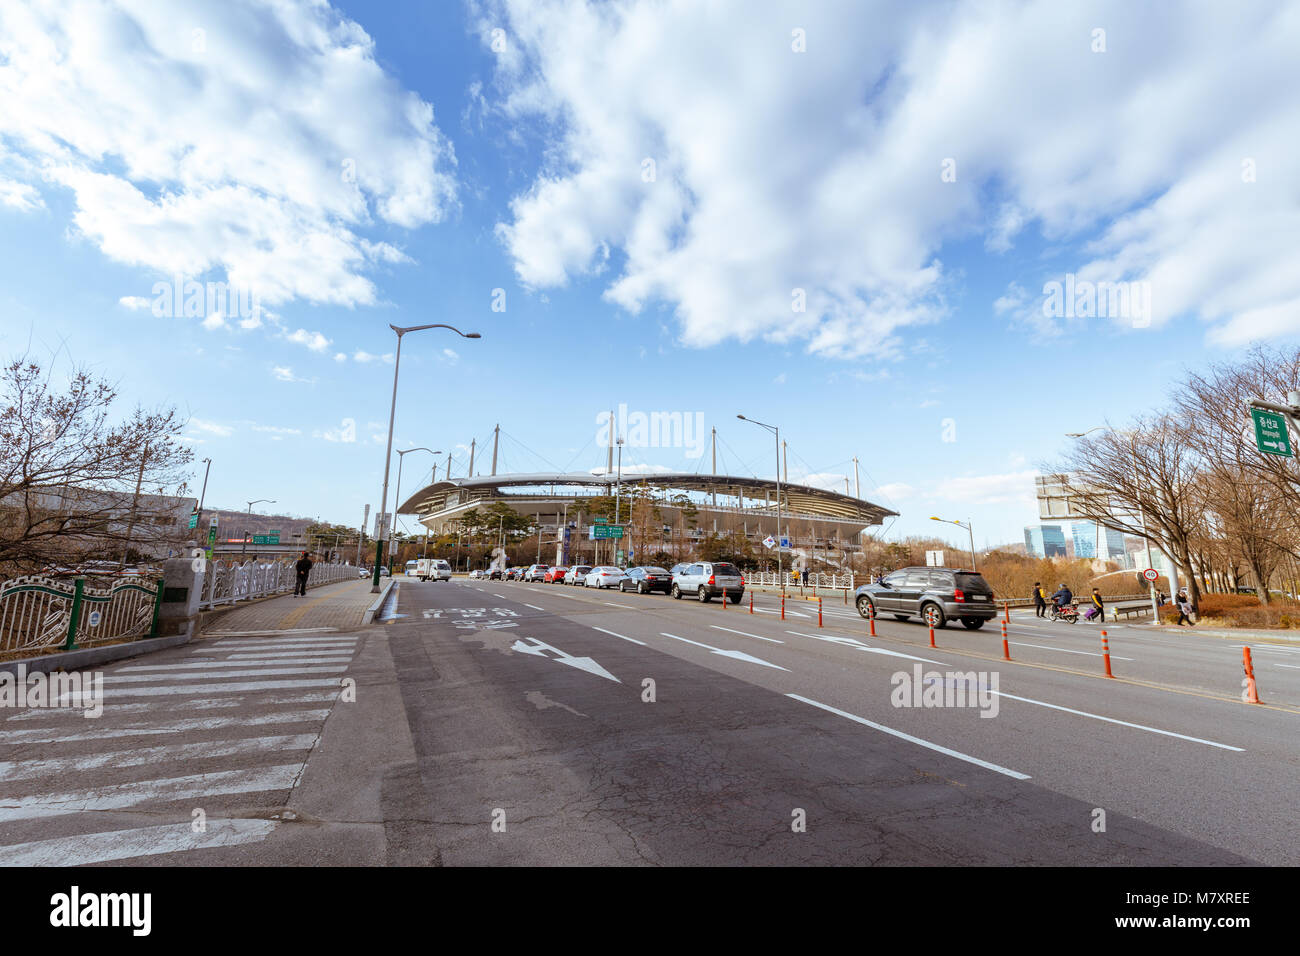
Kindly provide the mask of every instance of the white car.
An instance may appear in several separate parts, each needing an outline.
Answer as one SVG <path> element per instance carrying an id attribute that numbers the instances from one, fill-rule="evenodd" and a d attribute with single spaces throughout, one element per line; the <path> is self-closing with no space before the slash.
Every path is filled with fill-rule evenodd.
<path id="1" fill-rule="evenodd" d="M 522 579 L 527 582 L 541 582 L 546 573 L 549 569 L 549 566 L 542 564 L 534 564 L 527 569 L 524 573 Z"/>
<path id="2" fill-rule="evenodd" d="M 478 579 L 484 577 L 484 572 L 480 569 L 474 569 L 469 572 L 468 578 L 473 579 Z"/>
<path id="3" fill-rule="evenodd" d="M 580 565 L 571 567 L 565 574 L 562 583 L 566 585 L 583 586 L 585 582 L 586 575 L 593 569 L 589 566 L 585 566 Z"/>
<path id="4" fill-rule="evenodd" d="M 604 588 L 617 587 L 626 576 L 622 570 L 613 566 L 598 566 L 591 569 L 583 582 L 586 587 Z"/>

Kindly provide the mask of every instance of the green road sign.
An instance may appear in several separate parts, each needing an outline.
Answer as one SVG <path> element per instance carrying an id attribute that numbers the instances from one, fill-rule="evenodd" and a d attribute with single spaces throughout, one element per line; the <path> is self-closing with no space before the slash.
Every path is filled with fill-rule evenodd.
<path id="1" fill-rule="evenodd" d="M 255 545 L 278 545 L 280 542 L 278 533 L 273 534 L 257 535 L 252 535 L 252 543 Z"/>
<path id="2" fill-rule="evenodd" d="M 602 518 L 593 518 L 593 523 L 596 524 L 603 525 L 608 524 L 608 519 Z"/>
<path id="3" fill-rule="evenodd" d="M 1293 457 L 1293 450 L 1290 443 L 1285 416 L 1263 409 L 1251 408 L 1251 415 L 1254 423 L 1257 447 L 1261 452 L 1286 457 Z"/>
<path id="4" fill-rule="evenodd" d="M 198 516 L 197 512 L 191 514 L 188 524 L 188 529 L 195 529 L 197 525 L 198 520 Z"/>
<path id="5" fill-rule="evenodd" d="M 615 539 L 621 539 L 624 535 L 624 530 L 623 526 L 611 525 L 592 525 L 590 539 L 594 540 Z"/>

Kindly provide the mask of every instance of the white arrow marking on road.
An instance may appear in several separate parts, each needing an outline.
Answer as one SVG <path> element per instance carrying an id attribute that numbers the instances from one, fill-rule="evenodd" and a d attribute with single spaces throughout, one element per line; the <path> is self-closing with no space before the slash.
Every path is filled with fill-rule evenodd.
<path id="1" fill-rule="evenodd" d="M 707 649 L 712 653 L 769 667 L 786 671 L 787 669 L 739 651 L 721 649 L 664 632 L 660 632 L 662 636 L 674 639 L 690 644 Z"/>
<path id="2" fill-rule="evenodd" d="M 619 679 L 606 670 L 593 659 L 589 657 L 575 657 L 564 652 L 535 638 L 518 639 L 512 647 L 512 650 L 541 657 L 548 657 L 544 652 L 548 650 L 558 655 L 552 659 L 613 681 L 621 683 Z"/>
<path id="3" fill-rule="evenodd" d="M 728 628 L 717 625 L 711 625 L 712 628 L 773 643 L 784 644 L 785 642 L 779 640 Z"/>
<path id="4" fill-rule="evenodd" d="M 426 609 L 422 611 L 424 619 L 436 618 L 440 618 L 442 613 L 441 609 Z"/>
<path id="5" fill-rule="evenodd" d="M 889 650 L 873 647 L 851 638 L 805 634 L 798 632 L 789 631 L 785 633 L 850 646 L 862 651 L 889 656 L 899 657 L 944 666 L 950 666 L 945 663 Z"/>

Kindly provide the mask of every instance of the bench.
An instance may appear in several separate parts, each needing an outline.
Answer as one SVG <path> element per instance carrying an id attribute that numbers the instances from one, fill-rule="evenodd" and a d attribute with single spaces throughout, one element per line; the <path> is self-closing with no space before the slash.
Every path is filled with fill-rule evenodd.
<path id="1" fill-rule="evenodd" d="M 1151 609 L 1151 602 L 1149 600 L 1115 604 L 1108 607 L 1112 621 L 1118 621 L 1120 614 L 1124 615 L 1126 618 L 1134 614 L 1143 614 L 1148 613 Z"/>

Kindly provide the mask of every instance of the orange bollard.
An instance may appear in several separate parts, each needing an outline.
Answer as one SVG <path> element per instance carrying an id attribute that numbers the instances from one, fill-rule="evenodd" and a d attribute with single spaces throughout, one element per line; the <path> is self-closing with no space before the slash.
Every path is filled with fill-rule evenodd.
<path id="1" fill-rule="evenodd" d="M 1004 601 L 1004 622 L 1009 624 L 1009 601 Z"/>
<path id="2" fill-rule="evenodd" d="M 781 604 L 781 620 L 784 621 L 785 619 L 785 596 L 783 593 Z"/>
<path id="3" fill-rule="evenodd" d="M 875 623 L 876 613 L 874 604 L 872 604 L 869 618 L 870 628 L 870 636 L 874 637 L 876 636 Z"/>
<path id="4" fill-rule="evenodd" d="M 725 587 L 722 595 L 723 599 L 723 603 L 722 605 L 724 612 L 728 603 L 727 595 L 727 591 Z"/>
<path id="5" fill-rule="evenodd" d="M 1113 678 L 1109 653 L 1107 632 L 1102 629 L 1101 634 L 1105 673 L 1106 678 Z"/>
<path id="6" fill-rule="evenodd" d="M 1248 647 L 1243 647 L 1243 663 L 1246 686 L 1243 696 L 1244 702 L 1257 704 L 1261 703 L 1258 694 L 1257 687 L 1253 671 L 1253 664 L 1251 652 Z"/>
<path id="7" fill-rule="evenodd" d="M 818 600 L 819 604 L 818 613 L 818 626 L 820 629 L 823 625 L 822 610 L 822 600 L 819 596 Z"/>
<path id="8" fill-rule="evenodd" d="M 752 615 L 754 612 L 754 602 L 753 593 L 751 590 L 751 598 L 749 612 Z"/>
<path id="9" fill-rule="evenodd" d="M 929 629 L 929 643 L 931 647 L 937 647 L 935 640 L 935 635 L 933 625 Z"/>
<path id="10" fill-rule="evenodd" d="M 1004 656 L 1004 660 L 1011 660 L 1009 650 L 1009 646 L 1007 632 L 1007 624 L 1004 620 L 1001 627 Z"/>

